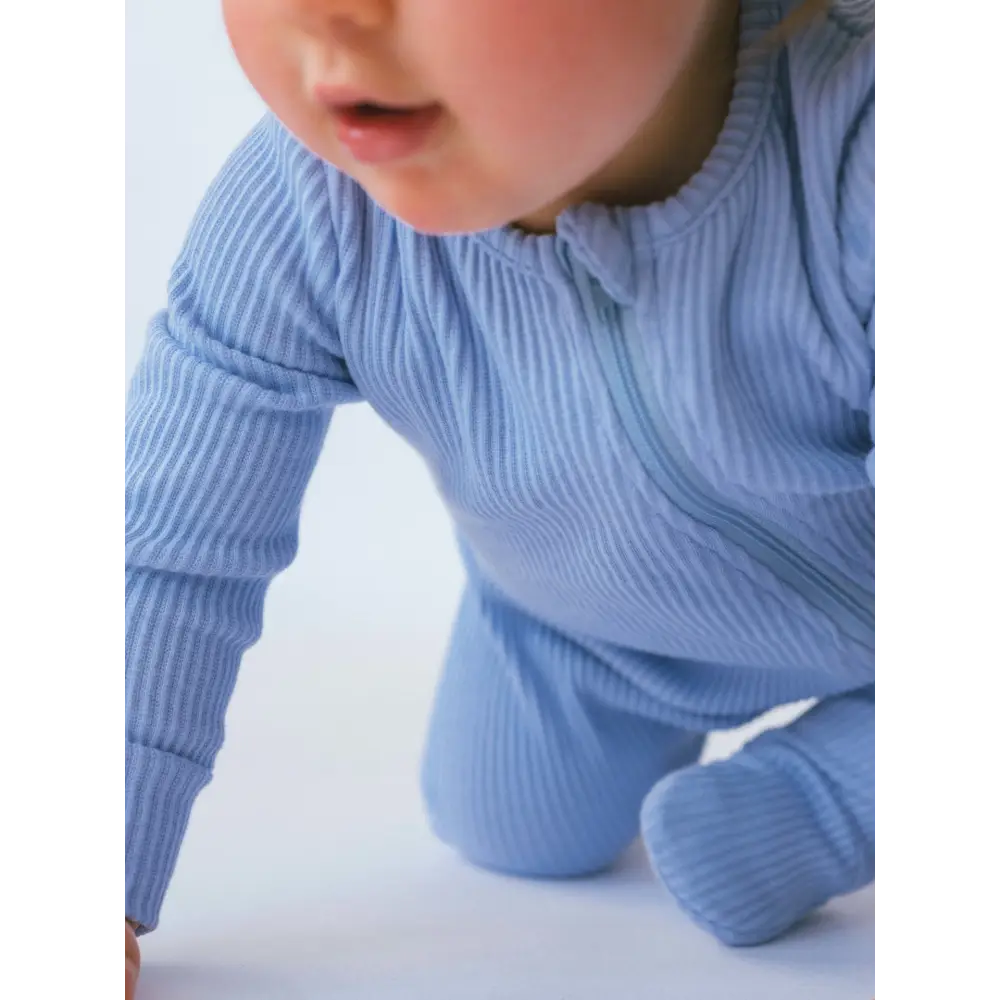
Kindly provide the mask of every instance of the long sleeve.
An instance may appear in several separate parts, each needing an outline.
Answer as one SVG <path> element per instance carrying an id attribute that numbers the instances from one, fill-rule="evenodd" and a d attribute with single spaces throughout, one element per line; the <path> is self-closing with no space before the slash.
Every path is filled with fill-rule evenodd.
<path id="1" fill-rule="evenodd" d="M 869 407 L 869 421 L 873 444 L 867 463 L 869 477 L 874 485 L 874 347 L 875 325 L 875 116 L 874 83 L 844 152 L 838 192 L 838 232 L 841 249 L 842 272 L 845 288 L 865 328 L 872 357 L 873 378 Z M 874 59 L 874 42 L 872 38 L 872 63 Z"/>
<path id="2" fill-rule="evenodd" d="M 130 388 L 126 425 L 126 914 L 148 929 L 155 927 L 195 796 L 209 781 L 242 654 L 259 637 L 265 592 L 270 580 L 294 558 L 301 501 L 335 405 L 358 397 L 338 348 L 333 305 L 338 267 L 325 166 L 301 147 L 273 118 L 266 118 L 230 158 L 199 209 L 171 277 L 167 309 L 152 320 L 145 352 Z"/>

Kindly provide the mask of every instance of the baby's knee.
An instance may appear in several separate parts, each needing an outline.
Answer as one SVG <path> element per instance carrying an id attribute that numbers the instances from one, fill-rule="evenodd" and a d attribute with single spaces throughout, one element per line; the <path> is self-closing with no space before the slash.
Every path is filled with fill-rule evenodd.
<path id="1" fill-rule="evenodd" d="M 499 873 L 528 878 L 574 878 L 597 874 L 610 867 L 632 838 L 616 835 L 612 838 L 588 828 L 572 829 L 572 817 L 565 817 L 562 822 L 547 809 L 539 809 L 526 797 L 518 795 L 516 778 L 506 794 L 498 794 L 488 781 L 450 781 L 425 761 L 422 777 L 422 789 L 426 813 L 434 834 L 474 866 Z"/>

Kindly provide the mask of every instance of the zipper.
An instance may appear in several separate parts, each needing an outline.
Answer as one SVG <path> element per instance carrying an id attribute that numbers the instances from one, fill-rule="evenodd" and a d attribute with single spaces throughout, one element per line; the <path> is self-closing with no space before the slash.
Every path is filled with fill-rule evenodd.
<path id="1" fill-rule="evenodd" d="M 642 365 L 635 363 L 631 352 L 639 347 L 638 329 L 632 312 L 621 308 L 567 251 L 566 256 L 588 320 L 589 327 L 615 408 L 636 453 L 657 486 L 677 508 L 695 521 L 714 530 L 755 559 L 817 609 L 830 617 L 847 636 L 871 649 L 875 623 L 874 594 L 849 578 L 776 525 L 767 525 L 737 509 L 714 488 L 688 458 L 665 419 L 657 419 L 648 401 L 653 395 Z"/>

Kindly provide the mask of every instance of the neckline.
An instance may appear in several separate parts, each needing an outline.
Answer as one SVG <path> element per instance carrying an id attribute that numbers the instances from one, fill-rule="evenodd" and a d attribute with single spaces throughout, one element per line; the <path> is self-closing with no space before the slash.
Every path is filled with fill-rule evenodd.
<path id="1" fill-rule="evenodd" d="M 759 40 L 781 20 L 782 10 L 779 0 L 743 0 L 740 10 L 739 49 L 728 113 L 713 147 L 698 171 L 674 194 L 663 201 L 637 206 L 608 206 L 588 202 L 567 209 L 558 216 L 554 234 L 532 234 L 507 225 L 454 239 L 471 239 L 524 270 L 547 273 L 557 261 L 560 242 L 569 244 L 588 266 L 601 263 L 598 258 L 607 258 L 609 245 L 620 262 L 624 241 L 634 250 L 678 238 L 703 220 L 741 177 L 757 149 L 766 121 L 777 68 L 778 50 L 762 47 Z M 609 234 L 619 236 L 608 243 Z"/>

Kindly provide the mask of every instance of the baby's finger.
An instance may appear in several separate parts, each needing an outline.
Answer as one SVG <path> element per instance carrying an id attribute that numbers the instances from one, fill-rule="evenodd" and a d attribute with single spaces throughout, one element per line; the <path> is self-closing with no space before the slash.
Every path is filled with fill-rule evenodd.
<path id="1" fill-rule="evenodd" d="M 126 1000 L 133 1000 L 140 964 L 140 954 L 136 937 L 134 931 L 126 921 L 125 956 L 125 992 Z"/>

